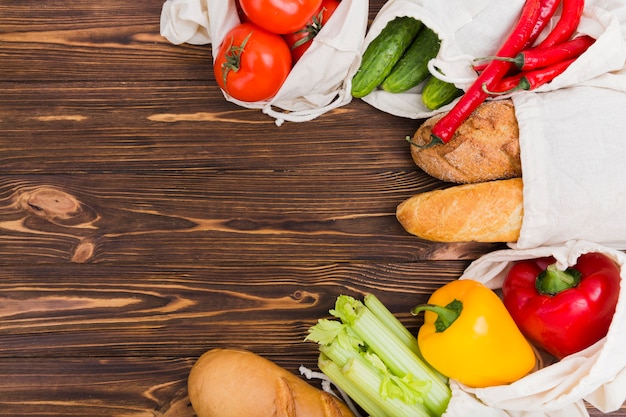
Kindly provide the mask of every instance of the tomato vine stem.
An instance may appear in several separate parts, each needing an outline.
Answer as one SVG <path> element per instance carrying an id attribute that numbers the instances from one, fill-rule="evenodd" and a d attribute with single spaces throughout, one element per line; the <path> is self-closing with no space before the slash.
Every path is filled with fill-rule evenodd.
<path id="1" fill-rule="evenodd" d="M 230 41 L 230 45 L 225 55 L 226 59 L 222 65 L 223 73 L 223 83 L 225 87 L 227 78 L 230 71 L 238 72 L 241 66 L 241 55 L 243 54 L 246 45 L 252 35 L 253 32 L 250 32 L 243 40 L 240 45 L 233 45 L 233 38 L 231 37 Z"/>

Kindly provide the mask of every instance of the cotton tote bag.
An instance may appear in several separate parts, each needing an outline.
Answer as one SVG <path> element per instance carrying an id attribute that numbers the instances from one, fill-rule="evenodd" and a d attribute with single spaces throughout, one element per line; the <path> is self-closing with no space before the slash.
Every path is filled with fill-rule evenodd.
<path id="1" fill-rule="evenodd" d="M 261 102 L 244 102 L 233 98 L 223 91 L 225 99 L 246 108 L 259 109 L 275 119 L 278 126 L 284 121 L 302 122 L 312 120 L 329 111 L 347 104 L 351 101 L 351 80 L 358 68 L 361 58 L 361 52 L 368 21 L 369 3 L 363 0 L 342 0 L 338 8 L 314 39 L 310 48 L 294 66 L 285 82 L 276 95 L 269 100 Z M 234 0 L 167 0 L 163 6 L 161 16 L 161 34 L 172 43 L 211 44 L 213 51 L 217 51 L 222 41 L 230 29 L 240 23 Z"/>

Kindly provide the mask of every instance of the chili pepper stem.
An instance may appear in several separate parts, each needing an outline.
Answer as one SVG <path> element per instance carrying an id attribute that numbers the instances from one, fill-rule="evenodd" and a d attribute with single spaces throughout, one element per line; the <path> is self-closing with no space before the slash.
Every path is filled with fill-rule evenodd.
<path id="1" fill-rule="evenodd" d="M 524 58 L 522 54 L 520 53 L 513 57 L 492 56 L 488 56 L 474 59 L 475 62 L 498 60 L 507 62 L 514 63 L 517 68 L 521 68 L 521 67 L 524 63 Z"/>
<path id="2" fill-rule="evenodd" d="M 530 83 L 526 77 L 521 77 L 516 86 L 504 91 L 499 92 L 497 91 L 490 91 L 484 83 L 482 87 L 484 92 L 492 96 L 505 95 L 521 90 L 530 90 L 531 88 Z"/>
<path id="3" fill-rule="evenodd" d="M 444 143 L 440 138 L 436 137 L 431 137 L 431 141 L 428 143 L 424 145 L 416 144 L 418 143 L 414 142 L 410 136 L 406 136 L 405 139 L 412 145 L 422 149 L 426 149 L 436 145 L 442 144 Z"/>
<path id="4" fill-rule="evenodd" d="M 582 278 L 581 272 L 574 268 L 568 268 L 565 270 L 561 270 L 557 268 L 556 264 L 551 264 L 537 276 L 535 286 L 538 292 L 545 295 L 555 295 L 565 290 L 576 287 L 580 282 Z"/>
<path id="5" fill-rule="evenodd" d="M 430 311 L 435 313 L 439 316 L 435 322 L 436 333 L 444 331 L 451 326 L 454 321 L 460 316 L 463 306 L 461 301 L 455 299 L 444 307 L 432 304 L 424 304 L 414 307 L 411 311 L 411 315 L 417 315 L 423 311 Z"/>

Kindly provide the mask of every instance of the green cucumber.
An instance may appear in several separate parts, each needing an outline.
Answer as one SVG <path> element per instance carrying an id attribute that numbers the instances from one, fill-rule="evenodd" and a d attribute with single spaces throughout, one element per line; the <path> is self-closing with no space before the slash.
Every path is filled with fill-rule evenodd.
<path id="1" fill-rule="evenodd" d="M 421 92 L 424 105 L 431 110 L 435 110 L 451 102 L 456 98 L 463 94 L 463 90 L 459 89 L 452 83 L 447 82 L 433 76 L 431 76 L 426 82 Z"/>
<path id="2" fill-rule="evenodd" d="M 416 19 L 406 16 L 397 17 L 387 23 L 379 35 L 371 41 L 363 54 L 360 66 L 353 78 L 351 92 L 354 98 L 360 98 L 370 93 L 380 85 L 387 76 L 415 38 L 422 27 L 422 23 Z"/>
<path id="3" fill-rule="evenodd" d="M 400 59 L 395 65 L 390 73 L 380 85 L 386 91 L 392 93 L 400 93 L 408 90 L 416 86 L 428 78 L 430 74 L 428 68 L 428 62 L 437 56 L 440 45 L 440 41 L 436 33 L 427 27 L 424 27 L 420 32 Z"/>

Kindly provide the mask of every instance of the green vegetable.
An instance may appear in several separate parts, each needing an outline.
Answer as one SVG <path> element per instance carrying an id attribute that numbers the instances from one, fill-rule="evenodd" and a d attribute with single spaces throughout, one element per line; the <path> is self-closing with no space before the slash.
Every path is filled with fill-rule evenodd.
<path id="1" fill-rule="evenodd" d="M 390 73 L 381 84 L 382 89 L 391 93 L 400 93 L 408 90 L 416 86 L 428 78 L 430 74 L 428 67 L 428 62 L 437 56 L 440 46 L 440 41 L 436 33 L 426 26 L 420 32 L 400 59 L 395 65 Z"/>
<path id="2" fill-rule="evenodd" d="M 337 298 L 334 309 L 330 310 L 330 314 L 338 320 L 321 319 L 310 329 L 306 339 L 319 343 L 320 356 L 318 362 L 320 369 L 338 386 L 343 390 L 372 417 L 391 416 L 439 417 L 445 412 L 451 395 L 446 378 L 431 367 L 421 358 L 415 339 L 411 334 L 387 308 L 373 294 L 368 294 L 363 302 L 342 294 Z"/>
<path id="3" fill-rule="evenodd" d="M 387 23 L 379 35 L 371 41 L 363 54 L 360 66 L 352 80 L 352 87 L 351 92 L 354 97 L 360 98 L 370 93 L 381 84 L 410 45 L 417 35 L 423 25 L 420 21 L 410 17 L 402 16 L 394 19 Z"/>
<path id="4" fill-rule="evenodd" d="M 425 106 L 431 110 L 435 110 L 451 102 L 456 98 L 463 94 L 463 90 L 456 87 L 453 83 L 449 83 L 431 75 L 426 82 L 422 90 L 422 99 Z"/>

